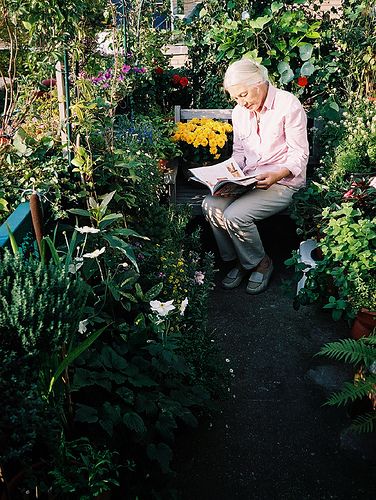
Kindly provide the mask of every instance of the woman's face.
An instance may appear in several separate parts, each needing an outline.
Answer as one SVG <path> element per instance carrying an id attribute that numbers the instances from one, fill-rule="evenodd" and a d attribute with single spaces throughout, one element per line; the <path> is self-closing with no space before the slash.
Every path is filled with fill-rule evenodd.
<path id="1" fill-rule="evenodd" d="M 231 86 L 227 89 L 232 99 L 236 101 L 240 105 L 254 112 L 260 112 L 262 108 L 267 95 L 268 90 L 268 86 L 267 82 L 261 82 L 253 84 L 246 84 L 242 83 L 235 85 Z"/>

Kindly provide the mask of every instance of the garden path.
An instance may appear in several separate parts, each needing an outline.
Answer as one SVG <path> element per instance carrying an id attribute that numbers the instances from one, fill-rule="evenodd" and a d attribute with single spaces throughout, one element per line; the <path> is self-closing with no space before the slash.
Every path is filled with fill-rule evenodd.
<path id="1" fill-rule="evenodd" d="M 337 366 L 326 359 L 313 357 L 324 343 L 349 335 L 349 330 L 343 322 L 334 323 L 328 314 L 310 307 L 294 311 L 291 300 L 282 289 L 283 280 L 289 278 L 289 272 L 282 263 L 291 251 L 292 234 L 287 235 L 275 249 L 277 238 L 265 243 L 268 252 L 273 258 L 276 269 L 268 291 L 258 297 L 245 294 L 245 283 L 235 291 L 222 290 L 219 284 L 224 272 L 217 273 L 217 285 L 211 296 L 209 316 L 214 328 L 213 339 L 220 344 L 234 374 L 230 397 L 221 404 L 219 413 L 203 423 L 199 429 L 180 438 L 176 483 L 178 489 L 183 492 L 183 499 L 208 500 L 298 500 L 308 499 L 369 500 L 376 498 L 376 463 L 362 458 L 370 444 L 369 435 L 362 445 L 343 434 L 350 422 L 345 410 L 326 406 L 322 406 L 328 394 L 345 380 L 351 380 L 351 371 L 341 364 Z M 324 381 L 324 387 L 314 383 L 320 376 Z M 267 223 L 265 228 L 270 235 L 272 227 Z M 283 225 L 273 226 L 277 232 Z M 211 240 L 207 247 L 215 246 Z"/>

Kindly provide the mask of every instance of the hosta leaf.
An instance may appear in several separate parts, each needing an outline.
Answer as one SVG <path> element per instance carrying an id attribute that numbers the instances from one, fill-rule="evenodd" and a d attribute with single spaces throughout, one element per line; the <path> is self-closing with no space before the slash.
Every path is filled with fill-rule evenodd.
<path id="1" fill-rule="evenodd" d="M 132 377 L 128 379 L 131 384 L 136 387 L 154 387 L 159 385 L 159 384 L 146 375 L 140 374 L 137 375 Z"/>
<path id="2" fill-rule="evenodd" d="M 96 409 L 90 406 L 89 406 L 82 404 L 77 404 L 77 408 L 75 416 L 75 420 L 79 422 L 90 423 L 94 423 L 98 421 L 98 413 Z"/>
<path id="3" fill-rule="evenodd" d="M 147 446 L 147 454 L 150 459 L 158 462 L 161 468 L 162 472 L 166 473 L 170 471 L 170 462 L 172 458 L 172 450 L 166 443 L 160 443 L 156 444 L 152 443 Z"/>
<path id="4" fill-rule="evenodd" d="M 159 416 L 158 420 L 155 425 L 156 428 L 164 438 L 170 441 L 174 441 L 174 430 L 177 426 L 175 419 L 170 412 L 164 412 Z"/>
<path id="5" fill-rule="evenodd" d="M 179 416 L 184 423 L 194 428 L 196 428 L 198 425 L 198 421 L 196 417 L 194 416 L 192 412 L 185 408 L 184 410 Z"/>
<path id="6" fill-rule="evenodd" d="M 145 396 L 140 394 L 137 398 L 135 406 L 136 410 L 141 413 L 147 413 L 145 414 L 151 415 L 156 414 L 158 410 L 158 408 L 155 402 L 146 395 Z"/>
<path id="7" fill-rule="evenodd" d="M 124 424 L 132 431 L 134 431 L 140 434 L 146 432 L 146 428 L 143 420 L 141 416 L 134 412 L 128 412 L 124 414 L 123 419 Z"/>
<path id="8" fill-rule="evenodd" d="M 132 390 L 127 388 L 128 387 L 120 387 L 114 392 L 120 396 L 123 401 L 130 405 L 133 405 L 134 401 L 134 394 Z"/>

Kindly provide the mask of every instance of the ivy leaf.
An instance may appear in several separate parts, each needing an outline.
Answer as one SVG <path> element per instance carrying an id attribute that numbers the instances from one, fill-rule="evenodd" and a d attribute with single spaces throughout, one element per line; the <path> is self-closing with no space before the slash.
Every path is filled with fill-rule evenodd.
<path id="1" fill-rule="evenodd" d="M 305 44 L 300 46 L 299 49 L 300 59 L 301 57 L 302 61 L 307 61 L 311 58 L 313 49 L 314 47 L 312 44 L 308 43 Z"/>
<path id="2" fill-rule="evenodd" d="M 284 61 L 280 61 L 278 64 L 277 69 L 281 76 L 285 71 L 291 70 L 289 63 L 288 63 Z"/>
<path id="3" fill-rule="evenodd" d="M 273 18 L 270 16 L 261 16 L 263 17 L 259 17 L 254 20 L 251 20 L 249 24 L 251 28 L 256 29 L 263 29 L 263 27 Z"/>
<path id="4" fill-rule="evenodd" d="M 132 431 L 134 431 L 137 433 L 141 434 L 147 431 L 143 420 L 140 415 L 134 412 L 128 412 L 124 414 L 123 419 L 124 424 Z"/>
<path id="5" fill-rule="evenodd" d="M 306 61 L 302 66 L 300 72 L 301 76 L 310 76 L 314 73 L 315 69 L 314 65 L 309 61 Z"/>
<path id="6" fill-rule="evenodd" d="M 172 450 L 166 443 L 160 443 L 156 444 L 152 443 L 147 446 L 147 454 L 150 459 L 158 462 L 161 468 L 162 472 L 166 473 L 170 471 L 170 462 L 172 458 Z"/>
<path id="7" fill-rule="evenodd" d="M 283 7 L 283 3 L 277 2 L 273 2 L 271 5 L 271 9 L 272 13 L 274 13 L 278 11 Z"/>
<path id="8" fill-rule="evenodd" d="M 286 84 L 293 80 L 294 78 L 294 72 L 290 69 L 286 71 L 285 71 L 281 74 L 280 81 L 282 84 Z"/>

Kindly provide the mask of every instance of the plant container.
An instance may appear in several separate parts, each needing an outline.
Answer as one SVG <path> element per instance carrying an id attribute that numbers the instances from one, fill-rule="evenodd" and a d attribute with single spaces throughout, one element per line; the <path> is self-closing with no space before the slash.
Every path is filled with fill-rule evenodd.
<path id="1" fill-rule="evenodd" d="M 352 337 L 356 340 L 364 336 L 368 336 L 376 326 L 376 311 L 370 311 L 365 308 L 361 308 L 358 312 L 356 317 L 352 326 L 351 333 Z"/>

